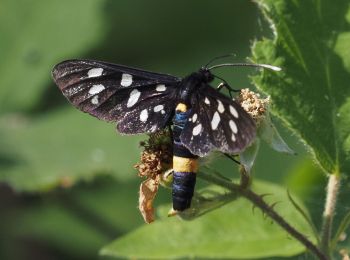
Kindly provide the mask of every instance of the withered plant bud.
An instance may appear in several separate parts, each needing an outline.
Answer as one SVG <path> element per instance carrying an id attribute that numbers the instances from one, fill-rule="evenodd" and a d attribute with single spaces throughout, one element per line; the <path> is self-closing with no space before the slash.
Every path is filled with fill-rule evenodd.
<path id="1" fill-rule="evenodd" d="M 142 182 L 140 186 L 139 195 L 139 209 L 146 223 L 150 223 L 154 221 L 155 217 L 154 218 L 154 213 L 153 202 L 157 192 L 158 191 L 159 183 L 158 181 L 150 178 L 148 178 L 148 179 Z"/>
<path id="2" fill-rule="evenodd" d="M 162 173 L 171 168 L 172 164 L 172 144 L 169 131 L 167 130 L 163 130 L 156 133 L 149 135 L 149 139 L 140 143 L 141 146 L 145 148 L 141 155 L 141 162 L 136 164 L 134 167 L 139 171 L 139 176 L 143 177 L 152 178 L 154 179 L 157 175 Z"/>
<path id="3" fill-rule="evenodd" d="M 163 130 L 153 134 L 150 134 L 148 140 L 140 142 L 140 146 L 144 148 L 141 154 L 141 162 L 136 164 L 134 167 L 139 171 L 138 175 L 141 177 L 146 177 L 146 180 L 141 183 L 139 193 L 139 209 L 146 223 L 150 223 L 154 221 L 154 211 L 153 204 L 161 179 L 161 174 L 172 168 L 172 142 L 169 130 Z"/>

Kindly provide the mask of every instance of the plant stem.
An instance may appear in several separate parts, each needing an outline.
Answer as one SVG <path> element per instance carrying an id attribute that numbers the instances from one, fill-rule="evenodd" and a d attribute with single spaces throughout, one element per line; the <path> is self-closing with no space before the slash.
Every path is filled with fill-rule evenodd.
<path id="1" fill-rule="evenodd" d="M 245 189 L 249 187 L 251 183 L 251 180 L 250 175 L 245 169 L 243 166 L 240 166 L 240 187 Z"/>
<path id="2" fill-rule="evenodd" d="M 320 247 L 323 253 L 328 256 L 330 255 L 329 249 L 330 247 L 330 242 L 332 229 L 332 225 L 335 212 L 336 203 L 337 201 L 337 197 L 340 185 L 340 175 L 338 174 L 333 174 L 329 176 L 327 188 L 326 193 L 326 197 L 325 208 L 323 214 L 323 219 L 321 236 L 321 240 Z"/>
<path id="3" fill-rule="evenodd" d="M 304 235 L 298 231 L 293 227 L 282 217 L 273 209 L 273 206 L 271 206 L 264 201 L 262 196 L 255 193 L 251 190 L 249 188 L 245 188 L 241 186 L 216 177 L 213 175 L 202 172 L 197 176 L 209 182 L 225 188 L 233 192 L 236 192 L 250 201 L 257 207 L 259 208 L 267 215 L 278 224 L 292 236 L 304 245 L 311 252 L 321 260 L 328 260 L 328 257 L 320 250 L 308 239 Z"/>

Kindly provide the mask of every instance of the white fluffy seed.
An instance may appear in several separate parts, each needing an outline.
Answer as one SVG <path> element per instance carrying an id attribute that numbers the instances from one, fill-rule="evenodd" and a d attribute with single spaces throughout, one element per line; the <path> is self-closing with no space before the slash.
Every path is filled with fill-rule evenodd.
<path id="1" fill-rule="evenodd" d="M 102 75 L 103 71 L 103 68 L 92 68 L 94 69 L 90 69 L 88 72 L 88 78 L 98 77 Z"/>
<path id="2" fill-rule="evenodd" d="M 192 132 L 193 136 L 197 136 L 199 133 L 200 135 L 200 133 L 202 129 L 202 125 L 200 124 L 199 124 L 198 125 L 194 127 Z"/>
<path id="3" fill-rule="evenodd" d="M 141 92 L 136 89 L 135 89 L 131 91 L 129 97 L 127 104 L 128 109 L 129 108 L 135 105 L 139 99 L 139 98 L 141 94 Z"/>
<path id="4" fill-rule="evenodd" d="M 220 117 L 218 112 L 215 112 L 212 119 L 211 124 L 212 130 L 216 130 L 218 126 L 220 121 Z"/>
<path id="5" fill-rule="evenodd" d="M 145 109 L 141 111 L 140 115 L 140 119 L 142 122 L 146 122 L 148 118 L 148 113 L 147 109 Z"/>
<path id="6" fill-rule="evenodd" d="M 121 85 L 121 86 L 126 87 L 130 86 L 131 84 L 132 86 L 133 78 L 132 80 L 132 75 L 124 73 L 123 75 L 122 73 Z"/>
<path id="7" fill-rule="evenodd" d="M 239 116 L 237 111 L 234 107 L 230 105 L 229 107 L 230 111 L 231 114 L 236 118 L 240 117 Z"/>
<path id="8" fill-rule="evenodd" d="M 106 88 L 101 84 L 97 84 L 99 85 L 93 85 L 89 90 L 89 94 L 92 95 L 98 94 Z"/>
<path id="9" fill-rule="evenodd" d="M 239 131 L 238 130 L 236 123 L 232 120 L 230 120 L 229 123 L 229 125 L 233 133 L 235 134 Z"/>

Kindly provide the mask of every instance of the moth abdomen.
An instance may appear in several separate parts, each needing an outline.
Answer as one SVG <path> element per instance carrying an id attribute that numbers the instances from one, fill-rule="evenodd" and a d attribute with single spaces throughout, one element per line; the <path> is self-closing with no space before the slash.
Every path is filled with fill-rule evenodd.
<path id="1" fill-rule="evenodd" d="M 180 136 L 185 125 L 188 120 L 191 110 L 188 110 L 186 105 L 182 103 L 179 103 L 176 108 L 174 120 L 173 135 L 173 167 L 174 171 L 173 178 L 173 189 L 172 193 L 173 201 L 173 209 L 178 211 L 182 211 L 190 207 L 196 181 L 196 173 L 198 169 L 198 156 L 193 154 L 184 146 L 180 140 Z"/>
<path id="2" fill-rule="evenodd" d="M 180 172 L 174 171 L 173 180 L 173 189 L 172 193 L 173 203 L 173 209 L 177 211 L 182 211 L 187 209 L 190 208 L 192 199 L 194 193 L 194 189 L 196 182 L 196 173 L 194 172 Z"/>

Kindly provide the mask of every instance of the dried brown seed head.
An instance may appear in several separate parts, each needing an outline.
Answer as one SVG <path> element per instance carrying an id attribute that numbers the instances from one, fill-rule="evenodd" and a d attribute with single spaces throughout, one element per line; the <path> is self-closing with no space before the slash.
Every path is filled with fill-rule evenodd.
<path id="1" fill-rule="evenodd" d="M 260 122 L 265 116 L 268 110 L 269 102 L 270 104 L 270 99 L 269 97 L 265 98 L 261 98 L 259 93 L 255 93 L 247 88 L 245 89 L 241 89 L 240 94 L 238 98 L 238 100 L 244 110 L 250 114 L 252 118 L 256 121 L 257 124 L 261 123 Z"/>
<path id="2" fill-rule="evenodd" d="M 156 133 L 149 135 L 149 139 L 140 143 L 141 146 L 145 148 L 141 155 L 141 162 L 136 164 L 134 167 L 139 170 L 139 176 L 144 177 L 153 178 L 172 167 L 172 145 L 169 130 L 163 130 Z"/>

